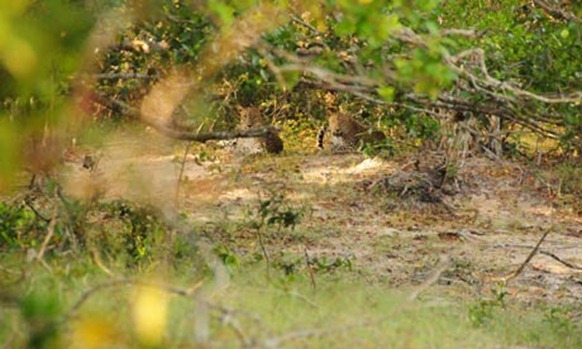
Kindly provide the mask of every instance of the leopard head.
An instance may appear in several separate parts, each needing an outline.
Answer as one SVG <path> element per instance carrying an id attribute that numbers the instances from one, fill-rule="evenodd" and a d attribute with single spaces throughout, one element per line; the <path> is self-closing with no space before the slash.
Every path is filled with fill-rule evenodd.
<path id="1" fill-rule="evenodd" d="M 239 115 L 239 121 L 240 119 L 239 127 L 244 130 L 264 125 L 264 119 L 259 108 L 260 107 L 249 107 L 245 108 L 237 105 L 237 111 Z"/>

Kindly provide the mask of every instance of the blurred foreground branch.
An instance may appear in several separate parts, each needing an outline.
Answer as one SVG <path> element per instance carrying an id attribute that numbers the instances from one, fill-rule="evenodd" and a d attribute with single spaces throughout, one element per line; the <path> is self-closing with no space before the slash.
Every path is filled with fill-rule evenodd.
<path id="1" fill-rule="evenodd" d="M 239 138 L 248 138 L 265 136 L 277 128 L 273 126 L 268 126 L 257 128 L 253 128 L 246 130 L 238 130 L 200 133 L 196 130 L 192 130 L 181 127 L 173 127 L 145 117 L 135 108 L 121 101 L 107 99 L 101 96 L 96 96 L 96 102 L 110 109 L 121 109 L 123 113 L 141 121 L 148 126 L 154 129 L 165 136 L 178 140 L 198 142 L 203 143 L 213 140 L 225 140 Z"/>

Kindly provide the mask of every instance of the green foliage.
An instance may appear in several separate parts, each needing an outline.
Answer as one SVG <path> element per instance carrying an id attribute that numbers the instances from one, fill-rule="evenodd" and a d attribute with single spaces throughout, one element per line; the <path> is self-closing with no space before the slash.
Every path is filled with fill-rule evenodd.
<path id="1" fill-rule="evenodd" d="M 231 274 L 240 264 L 240 258 L 227 246 L 222 244 L 218 244 L 213 248 L 213 252 L 218 256 L 225 266 Z"/>
<path id="2" fill-rule="evenodd" d="M 277 230 L 279 231 L 283 228 L 289 228 L 294 229 L 296 225 L 300 223 L 303 213 L 302 211 L 290 206 L 285 200 L 284 196 L 280 194 L 272 193 L 271 197 L 263 200 L 259 200 L 259 206 L 257 209 L 256 215 L 258 219 L 255 222 L 255 227 L 260 228 L 266 224 L 266 226 L 277 226 Z"/>
<path id="3" fill-rule="evenodd" d="M 245 1 L 190 2 L 170 0 L 138 2 L 115 0 L 104 2 L 50 0 L 42 1 L 5 1 L 0 7 L 0 100 L 3 109 L 0 119 L 0 190 L 10 182 L 17 168 L 23 137 L 38 133 L 43 140 L 62 133 L 61 143 L 68 143 L 79 117 L 77 104 L 92 117 L 125 119 L 125 110 L 119 105 L 98 106 L 100 98 L 137 106 L 157 82 L 180 68 L 191 73 L 195 90 L 186 99 L 187 118 L 208 113 L 217 129 L 235 124 L 234 105 L 257 105 L 283 129 L 283 135 L 302 152 L 308 152 L 306 139 L 313 138 L 314 128 L 328 113 L 341 108 L 391 133 L 385 143 L 365 146 L 365 155 L 391 155 L 401 138 L 436 140 L 442 121 L 428 116 L 407 99 L 411 94 L 422 100 L 439 101 L 439 97 L 463 95 L 470 108 L 490 104 L 492 90 L 460 90 L 458 78 L 442 60 L 470 48 L 484 48 L 489 75 L 540 94 L 580 90 L 581 29 L 576 23 L 560 20 L 519 1 L 415 1 L 345 0 L 305 3 L 289 12 L 286 1 L 273 3 L 295 17 L 268 33 L 241 33 L 240 41 L 265 40 L 238 53 L 232 61 L 212 56 L 224 35 L 261 2 Z M 535 308 L 525 313 L 511 307 L 504 289 L 494 290 L 492 299 L 481 299 L 468 306 L 455 301 L 454 306 L 424 306 L 422 300 L 407 303 L 402 296 L 381 287 L 373 287 L 353 273 L 357 261 L 349 255 L 326 254 L 322 247 L 312 253 L 297 251 L 307 239 L 301 230 L 306 208 L 295 206 L 276 190 L 259 199 L 243 222 L 210 222 L 219 226 L 205 237 L 212 241 L 211 250 L 227 268 L 234 282 L 226 291 L 213 288 L 213 276 L 197 249 L 198 234 L 182 216 L 170 224 L 156 207 L 123 200 L 104 202 L 100 196 L 83 201 L 63 194 L 57 181 L 51 179 L 38 189 L 40 198 L 0 203 L 0 299 L 1 337 L 13 330 L 16 339 L 0 338 L 7 347 L 54 348 L 65 346 L 61 338 L 89 337 L 96 346 L 136 347 L 133 324 L 126 310 L 132 306 L 132 293 L 95 285 L 104 276 L 150 277 L 153 270 L 162 270 L 164 281 L 178 284 L 200 282 L 205 292 L 189 287 L 172 300 L 165 339 L 169 347 L 203 347 L 206 343 L 193 343 L 193 331 L 209 343 L 220 346 L 379 347 L 465 347 L 525 345 L 539 347 L 580 347 L 581 330 L 571 310 L 553 305 L 540 316 Z M 516 114 L 531 110 L 536 115 L 560 115 L 543 121 L 560 131 L 565 151 L 580 152 L 582 121 L 577 103 L 550 105 L 535 101 L 512 106 Z M 582 192 L 580 169 L 571 165 L 558 168 L 561 200 L 576 203 Z M 75 300 L 91 299 L 97 316 L 79 309 L 90 320 L 63 318 L 64 309 Z M 481 31 L 477 38 L 442 37 L 440 28 L 474 28 Z M 404 26 L 412 29 L 427 45 L 415 45 L 395 37 Z M 44 257 L 23 264 L 23 251 L 36 250 L 48 236 Z M 255 271 L 266 259 L 278 274 L 272 280 Z M 96 39 L 110 28 L 115 39 L 95 52 Z M 315 48 L 316 54 L 289 59 L 286 54 Z M 291 342 L 278 343 L 272 338 L 299 333 Z M 217 69 L 203 81 L 195 80 L 209 66 Z M 455 177 L 459 169 L 454 162 L 445 170 L 448 177 Z M 214 160 L 213 155 L 201 149 L 198 161 Z M 278 72 L 271 67 L 286 65 L 302 69 Z M 351 92 L 333 85 L 333 81 L 350 83 Z M 485 129 L 489 127 L 487 116 L 474 115 Z M 373 98 L 362 98 L 352 92 L 359 90 Z M 111 20 L 111 26 L 97 27 L 98 22 Z M 505 319 L 518 313 L 518 322 Z M 167 293 L 178 288 L 161 286 Z M 90 322 L 102 315 L 103 323 Z M 391 255 L 394 245 L 382 253 Z"/>
<path id="4" fill-rule="evenodd" d="M 572 320 L 572 313 L 569 309 L 562 307 L 550 307 L 544 315 L 543 321 L 549 326 L 551 331 L 557 333 L 561 333 L 566 336 L 574 330 L 575 326 Z"/>
<path id="5" fill-rule="evenodd" d="M 350 258 L 346 258 L 338 257 L 330 261 L 325 255 L 321 258 L 314 258 L 311 262 L 314 266 L 314 271 L 322 273 L 331 273 L 339 270 L 346 271 L 352 271 L 353 266 Z"/>
<path id="6" fill-rule="evenodd" d="M 484 325 L 493 320 L 495 316 L 498 309 L 506 309 L 505 299 L 508 293 L 501 287 L 498 289 L 493 290 L 494 298 L 490 299 L 486 299 L 480 300 L 475 304 L 470 306 L 468 310 L 470 320 L 473 325 L 478 327 Z"/>
<path id="7" fill-rule="evenodd" d="M 71 251 L 78 254 L 83 254 L 90 250 L 96 250 L 111 258 L 126 258 L 128 265 L 136 265 L 161 257 L 169 251 L 168 255 L 179 260 L 191 259 L 195 250 L 184 235 L 171 240 L 172 229 L 163 218 L 159 210 L 153 207 L 123 200 L 119 200 L 94 204 L 66 197 L 61 194 L 59 198 L 48 201 L 49 211 L 56 205 L 62 213 L 55 217 L 54 232 L 47 249 L 53 252 Z M 28 206 L 11 203 L 0 203 L 0 250 L 26 250 L 30 248 L 39 248 L 46 236 L 49 218 L 41 216 L 40 208 L 34 210 L 30 207 L 41 206 L 39 202 L 31 201 Z"/>
<path id="8" fill-rule="evenodd" d="M 58 327 L 58 321 L 62 311 L 62 306 L 55 292 L 51 290 L 43 292 L 36 290 L 25 296 L 21 303 L 20 308 L 22 316 L 28 327 L 28 339 L 27 348 L 54 349 L 62 347 L 61 336 Z"/>
<path id="9" fill-rule="evenodd" d="M 546 94 L 567 94 L 581 90 L 580 73 L 582 65 L 577 53 L 582 51 L 582 28 L 574 21 L 556 20 L 541 8 L 515 0 L 511 0 L 489 6 L 476 6 L 473 1 L 445 2 L 436 10 L 435 15 L 444 20 L 444 26 L 452 28 L 474 28 L 483 32 L 478 41 L 460 40 L 452 49 L 458 51 L 472 47 L 482 47 L 487 54 L 486 62 L 490 75 L 499 80 L 511 82 L 535 93 Z M 555 115 L 544 119 L 551 123 L 556 130 L 564 127 L 561 140 L 565 150 L 569 152 L 579 152 L 581 142 L 579 136 L 582 123 L 577 103 L 567 103 L 548 105 L 533 101 L 518 108 L 529 111 L 534 110 L 539 116 Z M 483 94 L 472 94 L 469 98 L 477 103 L 482 103 Z M 576 4 L 564 5 L 567 11 L 571 5 L 575 8 Z"/>
<path id="10" fill-rule="evenodd" d="M 128 261 L 130 265 L 150 260 L 156 256 L 156 252 L 160 253 L 159 249 L 164 249 L 164 245 L 169 242 L 165 238 L 170 232 L 170 228 L 164 222 L 161 212 L 154 207 L 147 205 L 143 205 L 123 200 L 116 200 L 111 202 L 101 205 L 101 211 L 106 212 L 110 219 L 118 220 L 123 224 L 121 230 L 115 232 L 115 235 L 121 236 L 123 240 L 121 245 L 129 257 Z M 96 241 L 100 249 L 108 246 L 107 239 Z M 104 236 L 111 235 L 104 231 Z M 116 244 L 113 244 L 110 248 L 115 248 Z"/>
<path id="11" fill-rule="evenodd" d="M 29 128 L 32 124 L 52 120 L 51 124 L 63 117 L 54 111 L 60 111 L 70 90 L 70 78 L 81 69 L 83 63 L 81 59 L 85 54 L 84 47 L 94 23 L 94 14 L 80 2 L 54 0 L 39 2 L 17 0 L 0 6 L 0 26 L 4 32 L 0 36 L 0 92 L 0 102 L 11 111 L 10 119 L 15 119 L 16 132 Z"/>
<path id="12" fill-rule="evenodd" d="M 10 123 L 3 120 L 6 117 L 2 114 L 0 114 L 0 154 L 2 154 L 2 161 L 0 161 L 0 191 L 11 184 L 16 167 L 17 164 L 16 149 L 18 143 L 15 129 Z"/>
<path id="13" fill-rule="evenodd" d="M 400 78 L 405 82 L 413 84 L 413 88 L 416 93 L 428 95 L 432 99 L 436 99 L 442 90 L 451 86 L 452 82 L 456 79 L 456 75 L 442 62 L 442 54 L 439 52 L 440 46 L 435 45 L 435 49 L 427 51 L 426 50 L 416 49 L 412 52 L 412 59 L 399 59 L 395 61 L 395 65 L 398 70 Z"/>
<path id="14" fill-rule="evenodd" d="M 0 249 L 4 250 L 11 249 L 17 249 L 24 250 L 29 247 L 35 247 L 40 244 L 42 236 L 38 236 L 46 227 L 46 222 L 40 222 L 32 211 L 20 205 L 11 204 L 2 202 L 0 205 Z"/>
<path id="15" fill-rule="evenodd" d="M 575 214 L 582 215 L 582 204 L 579 199 L 582 194 L 582 166 L 565 163 L 561 163 L 555 167 L 552 173 L 556 177 L 553 184 L 558 195 L 557 199 L 559 204 L 572 208 Z"/>
<path id="16" fill-rule="evenodd" d="M 378 156 L 384 158 L 389 158 L 394 155 L 395 147 L 393 142 L 391 138 L 387 137 L 384 141 L 380 142 L 374 142 L 366 143 L 361 150 L 364 155 L 368 157 L 373 157 Z"/>
<path id="17" fill-rule="evenodd" d="M 406 135 L 414 139 L 433 140 L 439 135 L 440 128 L 440 124 L 438 120 L 420 114 L 407 111 L 402 111 L 395 116 L 394 120 L 390 121 L 394 124 L 402 126 Z"/>

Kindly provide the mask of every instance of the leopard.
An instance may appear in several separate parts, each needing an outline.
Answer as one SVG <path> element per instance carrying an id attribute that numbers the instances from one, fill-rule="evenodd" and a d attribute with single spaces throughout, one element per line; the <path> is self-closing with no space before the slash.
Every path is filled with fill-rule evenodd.
<path id="1" fill-rule="evenodd" d="M 284 144 L 277 130 L 272 127 L 264 137 L 240 138 L 236 140 L 236 152 L 240 154 L 256 154 L 263 153 L 280 154 L 284 149 Z M 238 129 L 243 131 L 255 128 L 268 126 L 268 125 L 259 107 L 247 107 L 237 106 L 237 111 L 239 115 L 239 124 Z"/>
<path id="2" fill-rule="evenodd" d="M 376 144 L 384 142 L 386 138 L 385 134 L 378 130 L 371 129 L 365 126 L 353 117 L 345 113 L 332 113 L 328 119 L 328 124 L 320 128 L 317 137 L 317 148 L 320 150 L 328 150 L 333 153 L 346 153 L 360 150 L 368 144 Z"/>

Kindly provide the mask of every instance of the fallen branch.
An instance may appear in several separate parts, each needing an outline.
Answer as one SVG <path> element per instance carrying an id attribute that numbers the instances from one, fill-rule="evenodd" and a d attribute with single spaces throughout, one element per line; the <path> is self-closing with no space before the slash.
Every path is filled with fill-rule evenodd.
<path id="1" fill-rule="evenodd" d="M 580 266 L 575 265 L 560 258 L 556 255 L 555 254 L 544 250 L 539 250 L 540 254 L 543 254 L 548 256 L 552 258 L 562 264 L 572 269 L 581 270 L 582 270 L 582 267 Z"/>
<path id="2" fill-rule="evenodd" d="M 198 134 L 194 132 L 176 130 L 160 124 L 142 119 L 143 122 L 160 133 L 172 139 L 204 143 L 213 140 L 226 140 L 238 138 L 248 138 L 265 136 L 279 129 L 273 126 L 268 126 L 257 128 L 253 128 L 246 130 L 240 130 L 217 132 L 202 133 Z"/>
<path id="3" fill-rule="evenodd" d="M 559 257 L 554 253 L 541 249 L 538 250 L 539 253 L 547 256 L 568 267 L 572 269 L 578 270 L 582 270 L 582 266 L 579 266 L 565 260 Z M 505 248 L 509 247 L 520 248 L 535 248 L 535 246 L 525 245 L 503 244 L 499 244 L 494 246 L 495 247 Z"/>
<path id="4" fill-rule="evenodd" d="M 505 283 L 518 276 L 522 273 L 526 265 L 528 264 L 538 251 L 540 246 L 551 231 L 551 229 L 547 229 L 542 236 L 538 242 L 534 247 L 522 264 L 512 273 L 511 274 L 501 278 L 499 280 L 504 282 Z"/>
<path id="5" fill-rule="evenodd" d="M 541 245 L 546 238 L 552 230 L 553 226 L 553 200 L 550 204 L 550 223 L 551 221 L 550 227 L 546 229 L 546 230 L 542 236 L 532 250 L 524 261 L 518 268 L 515 272 L 503 277 L 492 278 L 491 281 L 500 281 L 505 284 L 522 273 L 526 265 L 528 264 L 538 251 Z"/>

